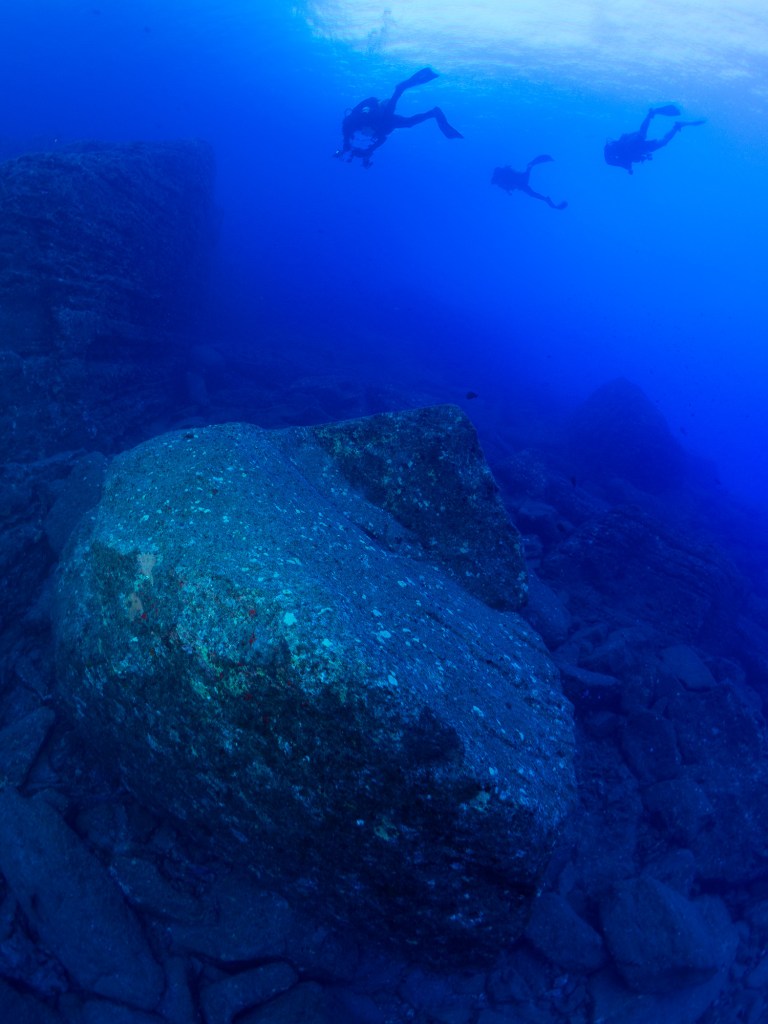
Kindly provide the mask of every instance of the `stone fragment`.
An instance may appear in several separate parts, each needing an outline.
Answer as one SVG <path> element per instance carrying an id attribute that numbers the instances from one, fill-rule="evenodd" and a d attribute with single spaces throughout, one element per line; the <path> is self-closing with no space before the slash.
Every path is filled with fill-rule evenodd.
<path id="1" fill-rule="evenodd" d="M 703 828 L 716 826 L 715 811 L 705 791 L 696 780 L 692 773 L 686 772 L 679 777 L 657 782 L 647 787 L 643 792 L 643 800 L 647 809 L 662 821 L 670 838 L 684 846 L 693 848 Z"/>
<path id="2" fill-rule="evenodd" d="M 267 1004 L 253 1011 L 246 1011 L 237 1024 L 337 1024 L 339 1018 L 332 1008 L 329 996 L 325 989 L 315 982 L 309 981 L 297 985 L 286 993 L 278 996 Z"/>
<path id="3" fill-rule="evenodd" d="M 11 1024 L 57 1024 L 65 1024 L 65 1019 L 56 1011 L 44 1003 L 27 994 L 22 994 L 0 978 L 0 1019 Z"/>
<path id="4" fill-rule="evenodd" d="M 206 1024 L 230 1024 L 242 1011 L 267 1002 L 279 994 L 287 991 L 298 982 L 298 973 L 289 963 L 276 962 L 251 968 L 211 984 L 201 991 L 200 999 Z"/>
<path id="5" fill-rule="evenodd" d="M 692 901 L 650 876 L 644 875 L 617 885 L 613 894 L 605 899 L 601 906 L 601 916 L 606 942 L 618 970 L 627 985 L 638 992 L 661 993 L 704 983 L 733 960 L 737 944 L 737 936 L 724 904 L 718 899 L 707 897 Z"/>
<path id="6" fill-rule="evenodd" d="M 665 649 L 661 653 L 661 659 L 663 668 L 687 688 L 694 691 L 711 689 L 718 685 L 712 673 L 694 649 L 687 645 L 674 645 Z"/>
<path id="7" fill-rule="evenodd" d="M 42 800 L 27 800 L 8 787 L 0 793 L 0 870 L 17 898 L 31 926 L 80 987 L 91 993 L 114 998 L 144 1010 L 156 1006 L 164 987 L 164 977 L 151 952 L 138 923 L 99 861 L 90 853 L 52 807 Z"/>
<path id="8" fill-rule="evenodd" d="M 55 720 L 55 714 L 51 708 L 40 707 L 21 718 L 0 729 L 0 776 L 1 784 L 17 787 L 23 783 L 43 744 Z"/>
<path id="9" fill-rule="evenodd" d="M 166 1024 L 166 1018 L 154 1013 L 148 1012 L 131 1007 L 103 1000 L 86 1000 L 75 1019 L 76 1024 Z"/>
<path id="10" fill-rule="evenodd" d="M 528 623 L 540 634 L 550 649 L 557 647 L 564 642 L 568 634 L 571 617 L 565 605 L 555 592 L 531 572 L 528 581 L 528 602 L 521 612 Z"/>
<path id="11" fill-rule="evenodd" d="M 622 750 L 629 766 L 641 784 L 645 785 L 674 778 L 680 773 L 682 760 L 677 745 L 675 730 L 672 723 L 658 714 L 648 711 L 642 711 L 632 715 L 626 720 L 621 736 Z"/>
<path id="12" fill-rule="evenodd" d="M 564 693 L 577 707 L 597 709 L 604 709 L 616 707 L 620 704 L 622 693 L 621 681 L 615 676 L 596 672 L 576 666 L 556 655 L 555 659 L 560 670 Z"/>
<path id="13" fill-rule="evenodd" d="M 262 890 L 249 877 L 235 874 L 216 881 L 204 904 L 209 912 L 197 923 L 170 923 L 168 931 L 176 948 L 225 964 L 250 961 L 285 955 L 288 938 L 293 928 L 295 917 L 286 901 L 278 895 Z"/>
<path id="14" fill-rule="evenodd" d="M 606 954 L 602 938 L 571 906 L 563 897 L 555 893 L 544 893 L 536 900 L 526 932 L 526 937 L 539 952 L 549 960 L 567 972 L 591 973 L 605 964 Z"/>

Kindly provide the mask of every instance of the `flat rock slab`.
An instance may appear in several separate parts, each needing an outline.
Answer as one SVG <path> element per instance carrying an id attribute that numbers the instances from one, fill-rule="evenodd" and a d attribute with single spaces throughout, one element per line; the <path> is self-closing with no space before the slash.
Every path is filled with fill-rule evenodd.
<path id="1" fill-rule="evenodd" d="M 18 900 L 33 931 L 64 966 L 77 985 L 88 992 L 114 998 L 135 1007 L 150 1009 L 158 1003 L 164 989 L 164 977 L 133 914 L 102 864 L 89 852 L 53 808 L 41 799 L 27 800 L 10 787 L 0 790 L 0 870 Z"/>
<path id="2" fill-rule="evenodd" d="M 518 535 L 506 519 L 470 422 L 451 406 L 325 426 L 271 432 L 239 423 L 163 435 L 115 459 L 108 473 L 101 503 L 82 523 L 64 555 L 58 595 L 57 634 L 61 697 L 92 745 L 117 764 L 127 784 L 146 802 L 179 818 L 288 897 L 401 942 L 438 963 L 492 957 L 524 928 L 527 910 L 574 792 L 571 708 L 559 690 L 558 675 L 537 635 L 511 610 L 523 597 L 525 577 Z"/>
<path id="3" fill-rule="evenodd" d="M 601 906 L 601 916 L 606 942 L 621 976 L 632 990 L 647 993 L 665 993 L 706 982 L 732 963 L 738 939 L 724 904 L 716 897 L 705 897 L 692 901 L 654 878 L 645 875 L 619 884 Z"/>

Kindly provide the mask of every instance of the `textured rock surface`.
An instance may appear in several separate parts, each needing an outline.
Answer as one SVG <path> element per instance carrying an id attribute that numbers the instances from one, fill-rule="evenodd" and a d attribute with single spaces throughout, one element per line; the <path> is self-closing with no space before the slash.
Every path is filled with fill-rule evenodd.
<path id="1" fill-rule="evenodd" d="M 115 885 L 97 859 L 86 849 L 53 809 L 42 800 L 26 800 L 9 787 L 0 792 L 0 869 L 36 932 L 49 947 L 55 948 L 71 977 L 87 991 L 147 1009 L 154 1007 L 162 995 L 164 979 L 137 921 Z"/>
<path id="2" fill-rule="evenodd" d="M 53 153 L 31 154 L 0 164 L 0 453 L 0 515 L 4 526 L 0 543 L 0 645 L 18 634 L 23 611 L 31 604 L 52 561 L 48 540 L 55 549 L 66 539 L 66 510 L 62 507 L 44 532 L 42 527 L 58 485 L 70 470 L 70 454 L 98 448 L 110 453 L 144 438 L 157 421 L 167 422 L 170 399 L 180 384 L 186 364 L 185 347 L 199 320 L 207 289 L 207 267 L 213 247 L 212 214 L 214 165 L 212 149 L 204 143 L 180 142 L 122 145 L 86 144 L 64 147 Z M 82 491 L 70 503 L 70 511 L 86 497 Z"/>
<path id="3" fill-rule="evenodd" d="M 664 884 L 646 875 L 618 885 L 615 892 L 602 905 L 601 914 L 607 943 L 622 977 L 631 989 L 642 992 L 663 992 L 705 982 L 733 960 L 737 942 L 737 936 L 724 905 L 717 898 L 705 897 L 692 902 Z"/>
<path id="4" fill-rule="evenodd" d="M 693 537 L 685 536 L 654 517 L 632 506 L 618 506 L 580 526 L 544 561 L 545 577 L 561 586 L 578 586 L 585 601 L 590 601 L 590 590 L 610 594 L 615 604 L 641 621 L 652 624 L 663 633 L 678 640 L 695 641 L 701 637 L 726 639 L 732 631 L 733 616 L 744 604 L 744 581 L 731 564 L 719 551 Z"/>
<path id="5" fill-rule="evenodd" d="M 91 446 L 95 437 L 123 438 L 167 399 L 169 379 L 168 347 L 175 334 L 189 328 L 199 313 L 212 237 L 213 153 L 205 143 L 177 142 L 122 145 L 80 144 L 51 153 L 26 155 L 0 164 L 0 449 L 13 461 L 29 461 L 69 447 Z M 150 368 L 145 357 L 147 349 L 155 353 Z"/>
<path id="6" fill-rule="evenodd" d="M 646 491 L 658 492 L 679 484 L 684 478 L 686 463 L 684 451 L 672 434 L 666 421 L 659 410 L 637 385 L 623 378 L 619 378 L 602 385 L 580 408 L 571 421 L 571 440 L 574 456 L 583 471 L 598 480 L 605 481 L 617 476 Z"/>
<path id="7" fill-rule="evenodd" d="M 571 717 L 554 668 L 538 638 L 516 614 L 489 606 L 520 603 L 525 575 L 516 534 L 505 520 L 470 423 L 457 409 L 443 407 L 330 426 L 271 432 L 236 424 L 164 435 L 114 460 L 100 505 L 82 526 L 65 556 L 59 585 L 57 626 L 60 693 L 93 745 L 118 763 L 125 780 L 142 798 L 182 819 L 286 893 L 381 934 L 393 933 L 436 961 L 490 957 L 518 933 L 573 794 Z"/>

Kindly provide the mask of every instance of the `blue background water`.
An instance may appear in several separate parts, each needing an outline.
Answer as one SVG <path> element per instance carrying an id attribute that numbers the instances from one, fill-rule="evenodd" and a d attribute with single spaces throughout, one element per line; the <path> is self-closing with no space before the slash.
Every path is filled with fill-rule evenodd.
<path id="1" fill-rule="evenodd" d="M 84 138 L 115 140 L 200 137 L 215 146 L 222 220 L 217 308 L 207 329 L 218 346 L 258 346 L 266 336 L 339 357 L 400 381 L 449 372 L 453 382 L 500 404 L 528 380 L 576 401 L 616 374 L 628 376 L 647 391 L 687 446 L 716 460 L 725 486 L 753 500 L 768 501 L 766 370 L 768 235 L 766 111 L 768 104 L 768 17 L 756 2 L 568 4 L 569 23 L 563 24 L 561 4 L 443 3 L 281 3 L 276 0 L 177 0 L 87 3 L 71 0 L 5 0 L 0 11 L 0 149 L 8 153 Z M 397 82 L 429 63 L 441 78 L 405 95 L 398 110 L 408 114 L 439 104 L 466 139 L 448 142 L 431 123 L 393 135 L 368 169 L 334 160 L 344 110 L 371 93 L 385 98 Z M 689 118 L 707 117 L 707 125 L 686 131 L 632 176 L 603 164 L 603 142 L 638 126 L 649 104 L 675 101 Z M 519 168 L 544 151 L 555 161 L 534 170 L 533 186 L 570 204 L 564 213 L 490 187 L 492 167 L 507 163 Z"/>

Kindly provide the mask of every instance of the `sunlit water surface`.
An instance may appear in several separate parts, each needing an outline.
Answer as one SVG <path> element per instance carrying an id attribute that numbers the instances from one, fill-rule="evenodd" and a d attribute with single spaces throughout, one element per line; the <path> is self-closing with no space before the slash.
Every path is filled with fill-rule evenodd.
<path id="1" fill-rule="evenodd" d="M 753 497 L 768 497 L 768 287 L 768 151 L 768 5 L 762 0 L 617 0 L 589 3 L 584 0 L 346 0 L 154 0 L 5 0 L 0 7 L 0 148 L 48 146 L 67 139 L 206 138 L 217 151 L 222 279 L 236 296 L 222 296 L 228 317 L 212 340 L 221 346 L 236 330 L 261 344 L 265 320 L 287 313 L 322 344 L 402 361 L 403 381 L 414 362 L 414 337 L 438 369 L 446 359 L 461 364 L 466 388 L 502 391 L 527 373 L 580 399 L 610 376 L 622 374 L 640 383 L 692 449 L 717 459 L 724 482 Z M 392 136 L 369 171 L 334 160 L 344 110 L 371 93 L 381 96 L 426 63 L 441 77 L 401 99 L 405 114 L 440 104 L 465 137 L 448 142 L 430 124 Z M 603 162 L 603 143 L 637 126 L 649 105 L 671 102 L 706 125 L 688 130 L 631 177 Z M 551 153 L 554 161 L 536 170 L 536 186 L 570 205 L 563 213 L 490 186 L 494 166 L 523 166 L 538 153 Z"/>

